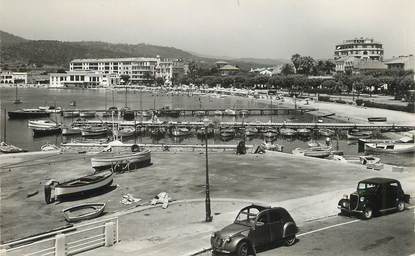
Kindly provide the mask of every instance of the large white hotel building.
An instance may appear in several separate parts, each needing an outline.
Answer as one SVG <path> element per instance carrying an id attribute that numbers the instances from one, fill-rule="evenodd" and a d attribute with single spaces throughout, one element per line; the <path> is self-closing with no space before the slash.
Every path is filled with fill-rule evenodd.
<path id="1" fill-rule="evenodd" d="M 54 73 L 50 75 L 50 87 L 86 87 L 109 86 L 119 83 L 122 76 L 129 75 L 129 84 L 142 84 L 146 82 L 154 80 L 156 78 L 162 78 L 166 81 L 170 81 L 177 75 L 184 72 L 184 67 L 183 62 L 179 59 L 162 59 L 158 56 L 154 58 L 148 57 L 122 58 L 83 59 L 75 59 L 70 62 L 69 72 L 63 73 Z"/>

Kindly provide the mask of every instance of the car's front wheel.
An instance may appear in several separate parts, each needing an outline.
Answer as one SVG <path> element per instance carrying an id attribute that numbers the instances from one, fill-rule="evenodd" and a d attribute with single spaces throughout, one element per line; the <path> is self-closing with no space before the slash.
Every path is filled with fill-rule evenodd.
<path id="1" fill-rule="evenodd" d="M 248 256 L 249 248 L 249 246 L 247 242 L 246 242 L 243 241 L 239 243 L 237 247 L 236 254 L 238 256 Z"/>
<path id="2" fill-rule="evenodd" d="M 285 237 L 284 243 L 285 241 L 286 246 L 291 246 L 295 243 L 296 239 L 296 237 L 297 236 L 294 235 L 290 236 L 286 238 Z"/>
<path id="3" fill-rule="evenodd" d="M 400 212 L 405 210 L 405 202 L 403 201 L 399 201 L 397 206 L 397 210 Z"/>
<path id="4" fill-rule="evenodd" d="M 373 211 L 372 209 L 368 207 L 369 208 L 365 208 L 365 210 L 363 212 L 363 218 L 367 220 L 372 218 L 373 216 Z"/>

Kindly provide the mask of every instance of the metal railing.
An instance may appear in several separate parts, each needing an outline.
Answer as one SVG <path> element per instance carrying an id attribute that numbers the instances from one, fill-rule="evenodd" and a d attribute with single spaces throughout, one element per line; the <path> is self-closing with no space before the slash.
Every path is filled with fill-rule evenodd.
<path id="1" fill-rule="evenodd" d="M 102 246 L 111 246 L 119 241 L 118 217 L 106 219 L 78 225 L 60 230 L 47 233 L 15 241 L 0 245 L 0 256 L 10 256 L 18 255 L 23 256 L 51 256 L 72 255 Z"/>

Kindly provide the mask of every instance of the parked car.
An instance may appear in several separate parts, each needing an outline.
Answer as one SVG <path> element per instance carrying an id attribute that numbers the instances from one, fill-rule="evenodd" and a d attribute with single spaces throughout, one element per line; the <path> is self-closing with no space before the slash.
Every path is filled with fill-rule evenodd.
<path id="1" fill-rule="evenodd" d="M 355 213 L 364 219 L 371 219 L 375 213 L 382 213 L 393 210 L 402 211 L 405 209 L 405 203 L 409 203 L 410 195 L 404 193 L 400 183 L 398 180 L 385 178 L 371 178 L 358 182 L 357 191 L 351 194 L 350 197 L 346 196 L 338 202 L 338 207 L 343 215 L 348 215 Z"/>
<path id="2" fill-rule="evenodd" d="M 213 233 L 211 237 L 211 242 L 213 255 L 234 253 L 239 256 L 255 255 L 256 248 L 271 244 L 280 241 L 284 241 L 287 246 L 293 245 L 296 240 L 296 235 L 298 228 L 292 217 L 284 208 L 278 207 L 270 208 L 272 207 L 253 204 L 241 209 L 234 222 L 221 230 Z"/>

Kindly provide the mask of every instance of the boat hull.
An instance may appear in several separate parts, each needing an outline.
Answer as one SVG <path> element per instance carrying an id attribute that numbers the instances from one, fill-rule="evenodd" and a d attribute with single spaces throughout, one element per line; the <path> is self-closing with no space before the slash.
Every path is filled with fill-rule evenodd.
<path id="1" fill-rule="evenodd" d="M 123 169 L 128 165 L 130 170 L 130 167 L 138 167 L 142 164 L 144 166 L 150 164 L 151 160 L 151 150 L 145 150 L 145 151 L 133 153 L 123 154 L 115 154 L 109 153 L 105 155 L 100 156 L 91 158 L 91 164 L 94 169 L 99 170 L 108 169 L 112 167 L 118 167 L 115 169 Z"/>
<path id="2" fill-rule="evenodd" d="M 407 145 L 401 145 L 397 144 L 392 148 L 383 147 L 379 147 L 375 144 L 365 144 L 365 151 L 369 152 L 380 153 L 390 153 L 394 154 L 405 153 L 411 153 L 415 152 L 415 144 Z"/>
<path id="3" fill-rule="evenodd" d="M 88 204 L 84 204 L 64 209 L 63 212 L 66 221 L 71 222 L 77 222 L 81 221 L 95 218 L 101 215 L 103 212 L 105 208 L 106 204 L 104 203 L 90 203 Z M 92 211 L 91 212 L 79 215 L 76 215 L 76 212 L 79 211 L 86 210 L 84 209 L 89 209 Z"/>
<path id="4" fill-rule="evenodd" d="M 61 129 L 60 127 L 57 127 L 53 128 L 33 128 L 33 136 L 36 137 L 46 136 L 51 135 L 59 134 L 61 133 Z"/>
<path id="5" fill-rule="evenodd" d="M 25 119 L 43 117 L 47 117 L 51 114 L 44 111 L 9 111 L 8 113 L 9 119 Z"/>

